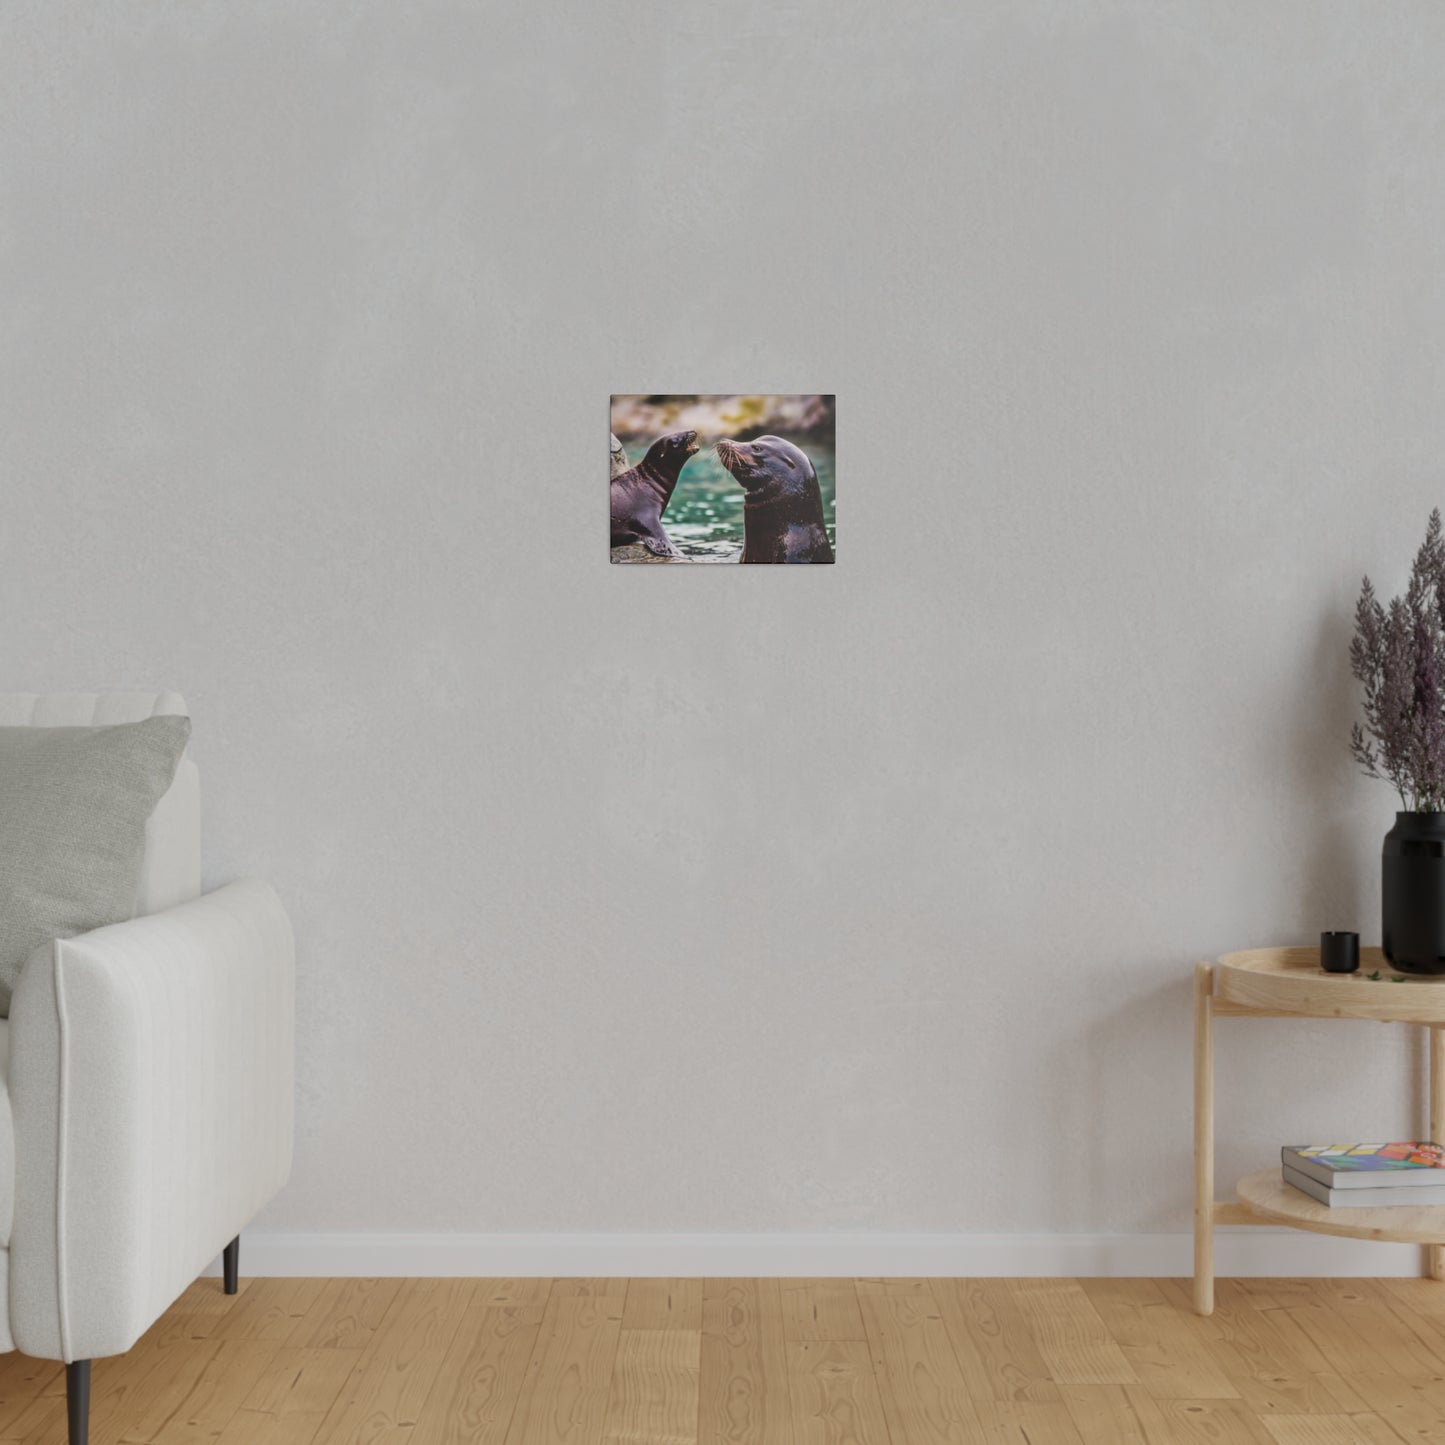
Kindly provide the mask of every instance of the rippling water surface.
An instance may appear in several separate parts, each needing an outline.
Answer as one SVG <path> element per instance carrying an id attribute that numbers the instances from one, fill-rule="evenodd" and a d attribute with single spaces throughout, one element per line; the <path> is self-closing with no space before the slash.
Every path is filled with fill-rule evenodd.
<path id="1" fill-rule="evenodd" d="M 685 466 L 663 519 L 665 529 L 681 552 L 700 561 L 728 561 L 741 554 L 743 539 L 743 490 L 722 466 L 714 450 L 706 445 Z M 806 442 L 802 445 L 814 464 L 822 494 L 825 525 L 835 549 L 835 460 L 832 451 Z M 629 456 L 636 462 L 641 449 L 635 443 L 628 446 Z"/>

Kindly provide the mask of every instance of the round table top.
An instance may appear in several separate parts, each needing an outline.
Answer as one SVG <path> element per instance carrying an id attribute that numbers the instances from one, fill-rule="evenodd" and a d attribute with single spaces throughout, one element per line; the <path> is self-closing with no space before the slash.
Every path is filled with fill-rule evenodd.
<path id="1" fill-rule="evenodd" d="M 1434 977 L 1402 975 L 1394 972 L 1379 947 L 1360 947 L 1361 967 L 1356 974 L 1331 974 L 1321 970 L 1317 946 L 1252 949 L 1223 955 L 1216 964 L 1215 998 L 1244 1008 L 1305 1016 L 1445 1024 L 1445 975 Z"/>

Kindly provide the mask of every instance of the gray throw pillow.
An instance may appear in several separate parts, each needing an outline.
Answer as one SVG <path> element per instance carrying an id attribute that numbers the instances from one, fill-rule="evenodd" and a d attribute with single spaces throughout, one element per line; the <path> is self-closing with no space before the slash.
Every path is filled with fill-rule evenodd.
<path id="1" fill-rule="evenodd" d="M 158 716 L 135 723 L 100 727 L 0 727 L 0 1013 L 8 1016 L 11 996 L 26 958 L 36 948 L 55 939 L 78 934 L 132 917 L 143 862 L 146 822 L 171 783 L 190 734 L 190 719 L 182 716 Z"/>

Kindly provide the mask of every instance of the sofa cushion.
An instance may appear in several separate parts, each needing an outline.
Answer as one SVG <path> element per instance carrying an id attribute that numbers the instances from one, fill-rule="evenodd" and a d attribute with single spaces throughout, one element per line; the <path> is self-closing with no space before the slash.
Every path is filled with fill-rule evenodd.
<path id="1" fill-rule="evenodd" d="M 8 1019 L 0 1019 L 0 1248 L 8 1249 L 13 1223 L 15 1189 L 15 1138 L 8 1083 L 9 1073 L 10 1027 Z"/>
<path id="2" fill-rule="evenodd" d="M 170 788 L 158 803 L 146 827 L 146 844 L 135 908 L 137 916 L 159 912 L 200 896 L 201 880 L 200 811 L 199 774 L 188 755 L 181 760 Z M 189 714 L 184 698 L 174 691 L 0 693 L 0 727 L 95 727 L 137 722 L 153 716 Z"/>
<path id="3" fill-rule="evenodd" d="M 0 727 L 0 1014 L 8 1015 L 11 994 L 26 958 L 38 945 L 133 917 L 144 852 L 146 822 L 171 783 L 190 734 L 189 718 L 171 715 L 107 727 Z"/>

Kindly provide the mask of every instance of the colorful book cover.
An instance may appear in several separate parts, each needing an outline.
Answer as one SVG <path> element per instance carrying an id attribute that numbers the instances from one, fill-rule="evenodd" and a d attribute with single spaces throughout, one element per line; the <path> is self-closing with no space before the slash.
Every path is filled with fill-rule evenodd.
<path id="1" fill-rule="evenodd" d="M 1393 1142 L 1385 1143 L 1290 1146 L 1289 1151 L 1303 1160 L 1311 1160 L 1334 1172 L 1344 1173 L 1413 1171 L 1423 1169 L 1445 1169 L 1445 1152 L 1440 1145 L 1430 1142 Z"/>

